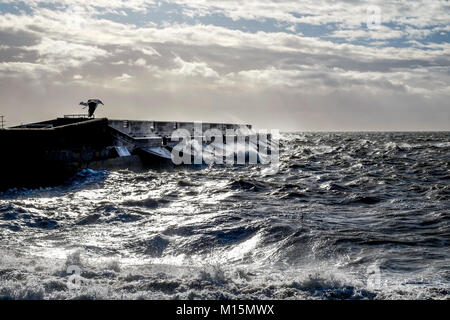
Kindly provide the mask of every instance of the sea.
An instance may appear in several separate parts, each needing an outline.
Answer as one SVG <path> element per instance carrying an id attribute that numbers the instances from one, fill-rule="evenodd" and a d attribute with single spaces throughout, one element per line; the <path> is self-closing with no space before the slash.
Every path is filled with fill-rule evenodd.
<path id="1" fill-rule="evenodd" d="M 83 170 L 62 185 L 35 189 L 11 189 L 0 194 L 0 299 L 249 299 L 254 300 L 295 299 L 450 299 L 450 132 L 392 133 L 325 133 L 284 133 L 279 136 L 280 158 L 276 172 L 268 170 L 264 165 L 234 165 L 184 166 L 173 169 L 138 171 L 105 171 Z"/>

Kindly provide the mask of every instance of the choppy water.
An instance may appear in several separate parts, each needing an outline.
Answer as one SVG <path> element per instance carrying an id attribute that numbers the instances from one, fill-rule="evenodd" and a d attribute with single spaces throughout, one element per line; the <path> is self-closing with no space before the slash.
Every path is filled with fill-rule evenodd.
<path id="1" fill-rule="evenodd" d="M 200 170 L 184 169 L 163 172 L 149 171 L 144 173 L 84 171 L 63 186 L 38 190 L 11 190 L 0 195 L 0 298 L 31 299 L 64 299 L 77 298 L 100 299 L 343 299 L 450 299 L 450 133 L 386 133 L 316 134 L 284 134 L 281 141 L 281 166 L 278 174 L 266 177 L 262 166 L 232 167 L 211 167 Z M 80 266 L 81 277 L 78 288 L 68 285 L 67 266 Z"/>

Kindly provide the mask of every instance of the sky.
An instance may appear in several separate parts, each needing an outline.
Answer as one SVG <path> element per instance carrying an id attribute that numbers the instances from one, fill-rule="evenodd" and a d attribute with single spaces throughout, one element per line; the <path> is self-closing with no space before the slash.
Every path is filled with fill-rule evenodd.
<path id="1" fill-rule="evenodd" d="M 450 5 L 448 0 L 382 0 L 363 1 L 305 0 L 299 1 L 277 0 L 173 0 L 167 1 L 145 0 L 45 0 L 14 1 L 0 0 L 0 115 L 4 115 L 8 126 L 85 112 L 77 104 L 90 98 L 99 98 L 106 104 L 97 111 L 98 118 L 252 123 L 256 128 L 277 129 L 284 131 L 383 131 L 450 130 Z"/>

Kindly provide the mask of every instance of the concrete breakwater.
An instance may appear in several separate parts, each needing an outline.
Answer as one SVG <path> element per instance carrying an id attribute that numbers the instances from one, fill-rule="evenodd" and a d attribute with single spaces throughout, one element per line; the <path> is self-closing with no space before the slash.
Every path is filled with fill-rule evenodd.
<path id="1" fill-rule="evenodd" d="M 28 124 L 0 130 L 0 141 L 3 151 L 0 160 L 0 166 L 2 170 L 0 189 L 15 187 L 34 187 L 59 184 L 79 170 L 88 168 L 96 170 L 161 168 L 175 166 L 170 153 L 179 141 L 173 139 L 173 131 L 181 131 L 193 136 L 207 132 L 213 132 L 222 139 L 221 143 L 225 144 L 230 141 L 234 141 L 241 135 L 246 135 L 244 131 L 252 129 L 250 125 L 215 123 L 171 122 L 154 121 L 110 120 L 106 118 L 90 119 L 79 117 L 66 117 L 42 122 Z"/>

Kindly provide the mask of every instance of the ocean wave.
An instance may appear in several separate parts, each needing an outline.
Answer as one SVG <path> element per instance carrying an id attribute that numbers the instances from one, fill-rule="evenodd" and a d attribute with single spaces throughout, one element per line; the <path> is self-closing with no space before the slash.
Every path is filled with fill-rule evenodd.
<path id="1" fill-rule="evenodd" d="M 0 299 L 428 299 L 449 299 L 448 245 L 449 203 L 450 190 L 448 184 L 450 135 L 446 133 L 298 133 L 281 135 L 280 171 L 271 175 L 263 174 L 264 166 L 210 166 L 192 170 L 188 168 L 159 171 L 134 172 L 125 170 L 115 172 L 84 170 L 60 186 L 42 189 L 12 189 L 0 194 L 0 281 Z M 80 267 L 81 287 L 73 289 L 68 281 L 71 275 L 66 271 L 71 265 Z"/>

